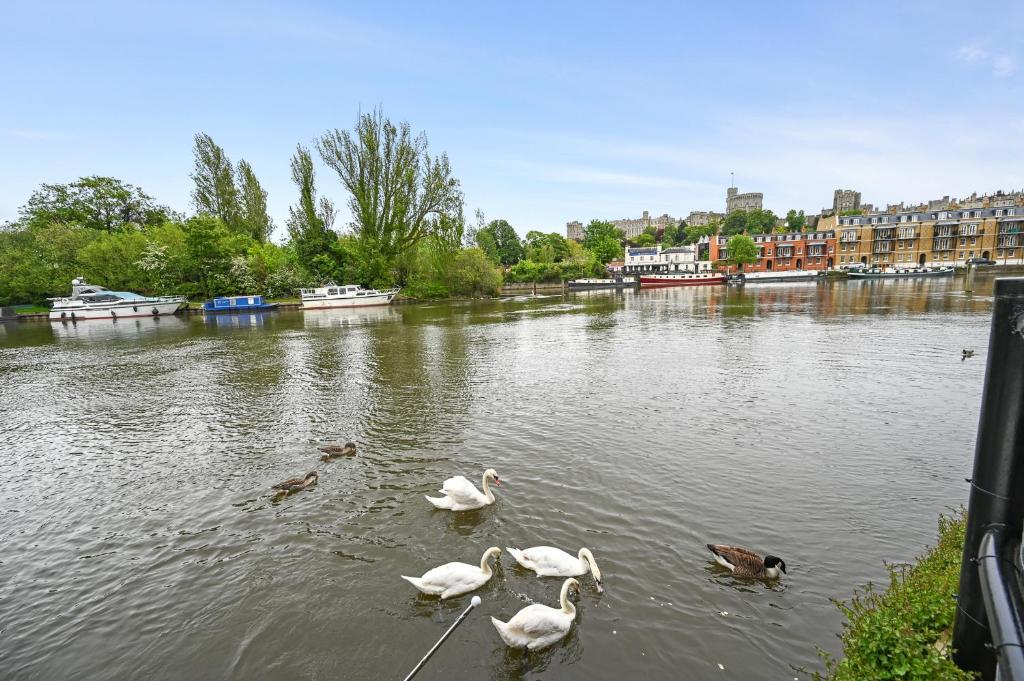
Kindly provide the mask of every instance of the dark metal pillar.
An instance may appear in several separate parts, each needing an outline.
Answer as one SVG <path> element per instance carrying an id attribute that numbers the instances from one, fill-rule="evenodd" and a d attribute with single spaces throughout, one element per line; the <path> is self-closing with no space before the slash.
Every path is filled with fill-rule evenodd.
<path id="1" fill-rule="evenodd" d="M 954 659 L 961 668 L 982 672 L 984 679 L 994 678 L 995 656 L 990 647 L 991 639 L 977 560 L 983 535 L 989 529 L 1000 528 L 1007 539 L 1000 548 L 1002 557 L 1011 559 L 1015 543 L 1021 536 L 1021 521 L 1024 514 L 1024 277 L 996 280 L 984 390 L 982 398 L 968 511 L 965 543 L 960 576 L 958 606 L 953 633 Z"/>

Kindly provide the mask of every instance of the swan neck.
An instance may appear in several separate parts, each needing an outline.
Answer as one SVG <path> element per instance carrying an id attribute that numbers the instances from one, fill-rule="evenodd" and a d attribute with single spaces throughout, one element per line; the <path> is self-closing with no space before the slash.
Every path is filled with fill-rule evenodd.
<path id="1" fill-rule="evenodd" d="M 495 500 L 493 493 L 490 489 L 488 483 L 488 475 L 485 473 L 482 480 L 482 486 L 484 495 L 485 495 L 490 503 L 493 503 Z"/>
<path id="2" fill-rule="evenodd" d="M 490 553 L 488 550 L 483 556 L 481 560 L 480 568 L 484 575 L 491 576 L 492 572 L 489 562 Z"/>
<path id="3" fill-rule="evenodd" d="M 563 585 L 560 596 L 560 602 L 563 612 L 573 617 L 574 619 L 576 612 L 575 606 L 570 602 L 568 597 L 569 589 L 569 584 L 567 580 Z"/>

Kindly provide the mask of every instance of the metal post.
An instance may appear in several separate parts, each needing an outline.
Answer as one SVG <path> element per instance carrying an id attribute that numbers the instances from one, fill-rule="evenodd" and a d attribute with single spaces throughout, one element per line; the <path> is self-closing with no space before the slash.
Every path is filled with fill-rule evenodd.
<path id="1" fill-rule="evenodd" d="M 986 646 L 991 640 L 977 562 L 982 536 L 994 526 L 1001 526 L 1005 537 L 1020 538 L 1024 505 L 1024 363 L 1024 278 L 1006 278 L 995 281 L 993 311 L 984 388 L 980 413 L 971 490 L 969 499 L 966 534 L 959 584 L 958 607 L 953 632 L 954 659 L 961 668 L 982 672 L 984 679 L 994 678 L 995 656 Z M 1008 540 L 1001 549 L 1003 557 L 1011 558 L 1012 546 Z"/>
<path id="2" fill-rule="evenodd" d="M 1024 681 L 1024 650 L 1021 646 L 1021 633 L 1024 628 L 1019 591 L 1015 587 L 1014 564 L 1005 562 L 1004 542 L 1007 538 L 1000 526 L 985 532 L 979 549 L 978 569 L 991 637 L 999 672 L 997 677 L 1011 681 Z"/>
<path id="3" fill-rule="evenodd" d="M 464 610 L 456 620 L 420 661 L 412 671 L 405 677 L 404 681 L 409 681 L 422 669 L 425 664 L 447 638 L 459 625 L 474 608 L 480 605 L 481 601 L 480 596 L 473 596 L 471 600 L 471 604 Z"/>
<path id="4" fill-rule="evenodd" d="M 964 292 L 973 292 L 975 275 L 976 265 L 969 262 L 967 265 L 967 270 L 964 285 Z"/>

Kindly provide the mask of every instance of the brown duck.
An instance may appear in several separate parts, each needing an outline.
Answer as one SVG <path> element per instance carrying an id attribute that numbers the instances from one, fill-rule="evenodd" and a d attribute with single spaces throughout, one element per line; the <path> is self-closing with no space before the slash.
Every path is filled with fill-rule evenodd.
<path id="1" fill-rule="evenodd" d="M 324 452 L 320 459 L 323 461 L 329 461 L 335 458 L 347 456 L 356 456 L 356 443 L 349 441 L 343 445 L 335 444 L 329 444 L 318 447 L 319 451 Z"/>
<path id="2" fill-rule="evenodd" d="M 316 484 L 318 480 L 318 472 L 314 470 L 308 473 L 304 476 L 296 477 L 285 480 L 272 486 L 272 488 L 285 493 L 297 492 L 303 490 Z"/>
<path id="3" fill-rule="evenodd" d="M 786 573 L 786 566 L 784 561 L 776 556 L 768 555 L 762 556 L 747 549 L 725 545 L 707 544 L 707 548 L 713 553 L 717 562 L 732 571 L 735 576 L 743 577 L 774 580 L 778 578 L 780 573 Z"/>

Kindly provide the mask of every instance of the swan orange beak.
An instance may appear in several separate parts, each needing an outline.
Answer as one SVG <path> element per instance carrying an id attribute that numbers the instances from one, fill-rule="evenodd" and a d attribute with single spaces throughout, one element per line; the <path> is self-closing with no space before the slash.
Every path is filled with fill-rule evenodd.
<path id="1" fill-rule="evenodd" d="M 501 486 L 501 482 L 499 478 L 495 477 L 494 480 L 495 485 L 499 487 Z"/>

